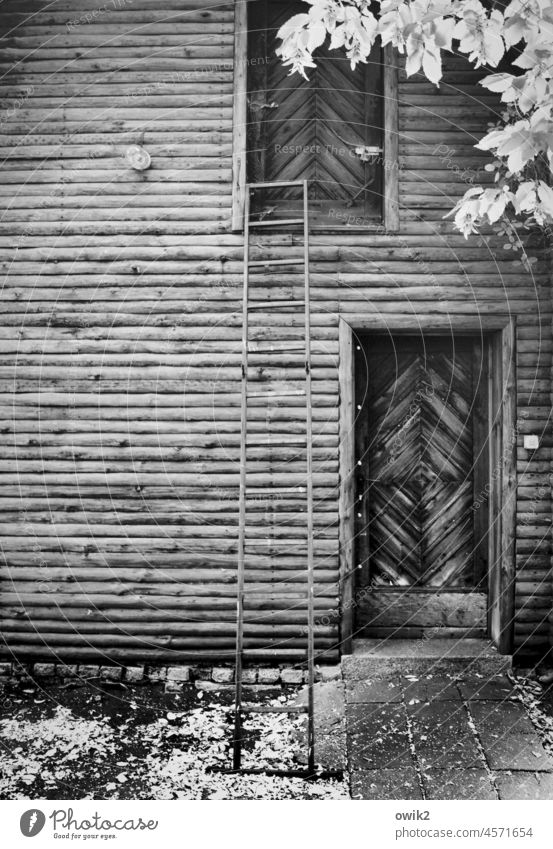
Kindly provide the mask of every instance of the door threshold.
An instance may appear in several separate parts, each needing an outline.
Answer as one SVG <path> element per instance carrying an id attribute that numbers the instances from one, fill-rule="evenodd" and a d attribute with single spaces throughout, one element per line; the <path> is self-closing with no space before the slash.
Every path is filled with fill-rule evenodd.
<path id="1" fill-rule="evenodd" d="M 405 658 L 437 658 L 461 660 L 482 659 L 489 659 L 501 657 L 489 639 L 469 638 L 447 638 L 433 637 L 420 639 L 357 639 L 353 641 L 353 655 L 360 657 Z"/>
<path id="2" fill-rule="evenodd" d="M 507 655 L 500 655 L 490 640 L 469 638 L 463 639 L 437 639 L 388 639 L 384 640 L 372 639 L 359 639 L 353 641 L 353 654 L 341 656 L 342 673 L 344 677 L 361 680 L 378 679 L 390 674 L 404 675 L 408 674 L 428 676 L 444 673 L 455 676 L 476 677 L 488 677 L 507 674 L 512 668 L 512 657 Z"/>

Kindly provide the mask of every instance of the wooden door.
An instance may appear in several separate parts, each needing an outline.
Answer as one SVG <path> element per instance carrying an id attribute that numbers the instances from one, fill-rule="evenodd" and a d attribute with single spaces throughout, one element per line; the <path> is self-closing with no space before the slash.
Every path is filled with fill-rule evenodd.
<path id="1" fill-rule="evenodd" d="M 357 498 L 357 567 L 356 608 L 357 630 L 366 635 L 416 636 L 430 629 L 447 636 L 465 634 L 483 636 L 486 630 L 486 530 L 486 425 L 487 417 L 484 358 L 480 341 L 466 338 L 374 337 L 358 346 L 356 385 L 358 409 L 356 448 L 358 461 Z"/>

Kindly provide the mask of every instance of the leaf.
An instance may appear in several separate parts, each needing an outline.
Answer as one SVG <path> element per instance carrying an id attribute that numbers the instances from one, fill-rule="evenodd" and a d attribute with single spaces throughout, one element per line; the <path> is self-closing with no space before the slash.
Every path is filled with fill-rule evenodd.
<path id="1" fill-rule="evenodd" d="M 308 31 L 308 36 L 307 48 L 311 53 L 324 42 L 327 34 L 326 28 L 322 21 L 319 21 L 309 26 Z"/>
<path id="2" fill-rule="evenodd" d="M 338 49 L 345 45 L 346 35 L 344 25 L 339 25 L 334 31 L 331 36 L 331 42 L 330 40 L 329 50 Z"/>
<path id="3" fill-rule="evenodd" d="M 503 33 L 507 46 L 511 47 L 518 43 L 523 38 L 526 28 L 525 21 L 519 16 L 512 16 L 505 21 Z M 509 11 L 507 8 L 505 14 L 507 17 Z"/>
<path id="4" fill-rule="evenodd" d="M 299 31 L 305 27 L 309 22 L 309 14 L 302 13 L 293 16 L 281 26 L 277 33 L 277 38 L 283 40 L 295 35 Z"/>
<path id="5" fill-rule="evenodd" d="M 442 68 L 441 57 L 439 53 L 436 53 L 426 50 L 423 55 L 422 63 L 423 71 L 428 79 L 435 84 L 438 84 L 442 76 Z"/>
<path id="6" fill-rule="evenodd" d="M 508 199 L 505 193 L 502 193 L 488 208 L 486 211 L 487 216 L 490 223 L 494 223 L 498 220 L 504 212 L 506 205 Z"/>
<path id="7" fill-rule="evenodd" d="M 476 196 L 482 194 L 484 190 L 481 186 L 477 186 L 471 188 L 466 191 L 462 199 L 464 201 Z"/>
<path id="8" fill-rule="evenodd" d="M 540 181 L 538 187 L 537 192 L 542 206 L 547 213 L 553 218 L 553 189 L 542 181 Z"/>
<path id="9" fill-rule="evenodd" d="M 489 150 L 493 148 L 498 146 L 504 136 L 504 130 L 493 130 L 486 135 L 474 146 L 481 150 Z"/>
<path id="10" fill-rule="evenodd" d="M 455 22 L 453 18 L 439 20 L 436 24 L 435 40 L 438 47 L 447 50 L 451 50 L 451 45 L 455 24 Z"/>
<path id="11" fill-rule="evenodd" d="M 488 29 L 484 31 L 483 43 L 484 49 L 484 55 L 483 60 L 492 66 L 497 66 L 504 55 L 505 49 L 503 39 L 499 32 Z"/>
<path id="12" fill-rule="evenodd" d="M 521 183 L 517 190 L 515 197 L 515 204 L 518 210 L 525 211 L 529 210 L 533 206 L 535 205 L 535 184 L 531 181 L 527 181 Z"/>
<path id="13" fill-rule="evenodd" d="M 501 93 L 511 87 L 514 78 L 513 75 L 505 73 L 499 73 L 497 74 L 489 75 L 483 78 L 480 82 L 480 84 L 489 90 L 494 92 Z"/>
<path id="14" fill-rule="evenodd" d="M 412 35 L 407 39 L 407 55 L 405 68 L 407 76 L 411 76 L 415 73 L 419 71 L 422 62 L 424 49 L 422 43 L 419 39 Z"/>

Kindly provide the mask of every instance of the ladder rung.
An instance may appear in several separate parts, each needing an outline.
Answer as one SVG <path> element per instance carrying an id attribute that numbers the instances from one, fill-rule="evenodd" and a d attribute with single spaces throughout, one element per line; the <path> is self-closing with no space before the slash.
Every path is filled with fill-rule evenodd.
<path id="1" fill-rule="evenodd" d="M 258 267 L 270 265 L 275 265 L 282 266 L 304 264 L 304 258 L 299 258 L 297 259 L 273 259 L 261 260 L 249 261 L 248 264 L 249 267 Z"/>
<path id="2" fill-rule="evenodd" d="M 244 590 L 245 595 L 249 598 L 252 597 L 260 596 L 267 599 L 267 601 L 280 600 L 299 601 L 306 602 L 306 592 L 302 589 L 301 591 L 281 590 L 272 588 L 269 591 L 266 587 L 262 590 L 254 589 L 249 590 L 247 585 Z M 290 570 L 293 578 L 294 572 Z M 303 570 L 301 570 L 301 574 L 303 574 Z"/>
<path id="3" fill-rule="evenodd" d="M 274 657 L 288 657 L 293 658 L 296 664 L 299 662 L 304 662 L 307 657 L 307 653 L 305 651 L 296 649 L 287 649 L 282 647 L 277 649 L 271 649 L 267 648 L 261 649 L 244 649 L 244 656 L 249 659 L 250 658 L 254 659 L 260 657 L 265 659 L 269 656 Z"/>
<path id="4" fill-rule="evenodd" d="M 249 221 L 250 227 L 274 227 L 278 226 L 289 225 L 304 224 L 304 220 L 300 218 L 294 219 L 275 219 L 264 221 Z"/>
<path id="5" fill-rule="evenodd" d="M 251 302 L 247 305 L 249 310 L 256 309 L 264 309 L 272 307 L 280 307 L 305 306 L 305 301 L 301 300 L 291 300 L 285 301 L 273 300 L 275 301 Z"/>
<path id="6" fill-rule="evenodd" d="M 266 714 L 277 713 L 306 713 L 308 709 L 307 705 L 280 705 L 276 706 L 249 704 L 243 704 L 241 708 L 242 711 L 252 713 Z"/>
<path id="7" fill-rule="evenodd" d="M 297 180 L 295 181 L 279 181 L 269 182 L 253 183 L 247 184 L 247 188 L 251 189 L 262 188 L 278 187 L 291 186 L 303 186 L 305 181 L 301 180 Z"/>
<path id="8" fill-rule="evenodd" d="M 291 352 L 305 352 L 307 346 L 304 345 L 300 346 L 292 346 L 281 349 L 265 348 L 267 349 L 252 349 L 248 347 L 248 354 L 254 355 L 255 354 L 287 354 Z"/>
<path id="9" fill-rule="evenodd" d="M 258 487 L 249 489 L 246 494 L 264 494 L 268 492 L 271 494 L 280 493 L 288 493 L 305 494 L 306 490 L 305 486 L 300 485 L 296 487 L 272 487 L 268 489 Z"/>
<path id="10" fill-rule="evenodd" d="M 271 593 L 271 598 L 275 597 L 276 600 L 285 601 L 289 604 L 294 604 L 301 601 L 306 602 L 305 592 L 292 595 L 283 592 L 282 595 L 276 595 L 275 593 Z M 251 592 L 244 591 L 244 603 L 246 603 L 252 599 L 261 598 L 267 598 L 267 593 L 259 590 L 253 591 Z M 244 655 L 248 652 L 244 649 Z"/>
<path id="11" fill-rule="evenodd" d="M 290 439 L 292 438 L 287 438 L 285 442 L 279 441 L 278 436 L 273 436 L 265 439 L 261 437 L 251 439 L 246 442 L 247 447 L 266 447 L 270 448 L 275 447 L 279 448 L 284 446 L 289 447 L 306 446 L 306 439 L 301 437 Z"/>
<path id="12" fill-rule="evenodd" d="M 263 392 L 248 392 L 248 398 L 258 398 L 269 397 L 274 398 L 289 397 L 296 396 L 294 397 L 302 396 L 306 395 L 305 391 L 301 390 L 293 390 L 295 391 L 281 392 L 273 392 L 269 391 Z"/>
<path id="13" fill-rule="evenodd" d="M 210 766 L 206 766 L 206 773 L 213 773 L 231 775 L 251 775 L 274 776 L 286 778 L 301 778 L 305 780 L 321 780 L 334 779 L 342 782 L 344 775 L 343 770 L 332 770 L 298 769 L 282 769 L 261 767 L 257 768 L 239 767 L 241 768 L 225 768 Z"/>
<path id="14" fill-rule="evenodd" d="M 269 545 L 274 547 L 274 554 L 282 554 L 288 546 L 294 546 L 303 545 L 308 542 L 306 537 L 300 537 L 288 540 L 282 540 L 279 538 L 268 538 L 264 539 L 258 538 L 250 538 L 246 537 L 244 541 L 248 547 L 257 549 Z M 282 552 L 278 550 L 282 548 Z"/>

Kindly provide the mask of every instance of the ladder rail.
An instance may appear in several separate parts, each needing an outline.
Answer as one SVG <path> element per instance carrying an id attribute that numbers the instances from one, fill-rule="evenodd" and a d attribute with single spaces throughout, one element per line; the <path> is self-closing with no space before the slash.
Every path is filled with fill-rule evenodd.
<path id="1" fill-rule="evenodd" d="M 308 772 L 313 773 L 315 769 L 314 697 L 314 550 L 313 537 L 314 527 L 313 504 L 312 394 L 311 357 L 311 325 L 310 302 L 309 251 L 309 228 L 308 183 L 304 180 L 303 195 L 304 242 L 304 273 L 305 359 L 306 381 L 305 391 L 306 401 L 306 441 L 307 445 L 306 470 L 307 530 L 308 551 L 307 556 L 308 629 L 307 642 L 308 691 Z"/>
<path id="2" fill-rule="evenodd" d="M 242 698 L 243 694 L 242 677 L 243 654 L 244 606 L 245 560 L 246 496 L 247 425 L 248 403 L 248 352 L 249 318 L 248 308 L 249 298 L 249 231 L 250 195 L 248 190 L 245 201 L 244 248 L 243 305 L 242 325 L 241 426 L 240 457 L 239 506 L 237 584 L 237 612 L 236 635 L 235 677 L 234 731 L 233 740 L 233 769 L 241 769 L 242 734 Z"/>

